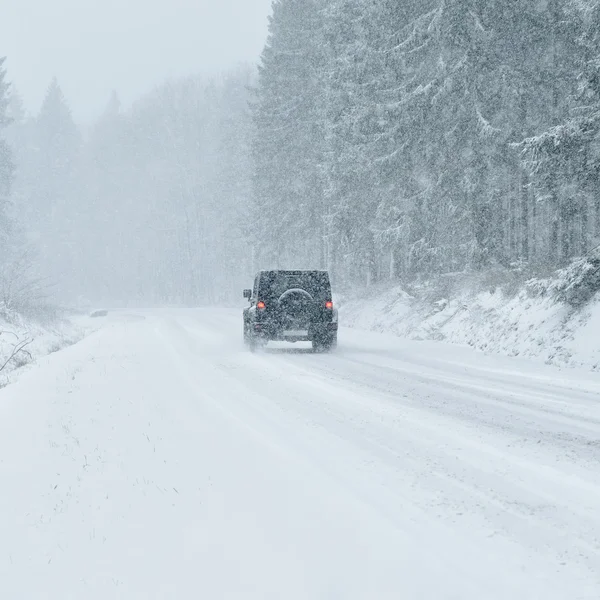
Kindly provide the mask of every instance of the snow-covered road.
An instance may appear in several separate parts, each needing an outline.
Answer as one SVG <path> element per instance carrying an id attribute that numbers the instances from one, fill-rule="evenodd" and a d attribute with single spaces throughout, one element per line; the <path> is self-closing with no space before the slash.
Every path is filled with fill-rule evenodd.
<path id="1" fill-rule="evenodd" d="M 406 340 L 342 329 L 339 350 L 330 356 L 277 348 L 253 356 L 241 347 L 241 314 L 225 310 L 116 312 L 103 328 L 78 344 L 42 360 L 0 393 L 0 599 L 164 599 L 569 600 L 600 599 L 600 375 L 575 371 L 563 371 L 518 360 L 484 356 L 459 347 Z"/>

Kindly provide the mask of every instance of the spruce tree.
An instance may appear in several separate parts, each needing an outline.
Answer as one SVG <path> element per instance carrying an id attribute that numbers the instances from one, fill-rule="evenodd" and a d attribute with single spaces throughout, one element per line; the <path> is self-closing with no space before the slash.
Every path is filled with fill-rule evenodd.
<path id="1" fill-rule="evenodd" d="M 257 226 L 256 233 L 257 246 L 263 253 L 264 265 L 284 266 L 293 262 L 298 266 L 302 263 L 318 266 L 323 263 L 323 187 L 320 167 L 323 151 L 321 75 L 323 71 L 323 53 L 321 21 L 316 0 L 276 0 L 273 5 L 273 14 L 270 18 L 268 41 L 261 58 L 258 81 L 253 102 L 253 116 L 256 133 L 252 148 L 253 157 L 256 167 L 254 181 Z"/>
<path id="2" fill-rule="evenodd" d="M 55 77 L 48 88 L 39 113 L 32 125 L 31 155 L 27 161 L 27 180 L 28 206 L 25 222 L 31 234 L 38 242 L 41 263 L 40 270 L 55 286 L 58 301 L 70 297 L 77 271 L 81 270 L 79 241 L 82 234 L 82 219 L 85 215 L 85 207 L 82 203 L 83 191 L 81 176 L 81 136 L 59 84 Z"/>
<path id="3" fill-rule="evenodd" d="M 555 17 L 557 25 L 553 31 L 554 59 L 545 75 L 552 83 L 545 97 L 552 110 L 541 132 L 526 139 L 522 145 L 526 162 L 531 167 L 537 195 L 547 203 L 550 213 L 549 254 L 552 265 L 562 265 L 573 257 L 586 252 L 600 233 L 600 205 L 598 201 L 600 165 L 600 159 L 596 149 L 597 140 L 600 136 L 600 45 L 600 7 L 598 3 L 576 1 L 567 4 Z M 590 223 L 589 212 L 595 214 Z"/>

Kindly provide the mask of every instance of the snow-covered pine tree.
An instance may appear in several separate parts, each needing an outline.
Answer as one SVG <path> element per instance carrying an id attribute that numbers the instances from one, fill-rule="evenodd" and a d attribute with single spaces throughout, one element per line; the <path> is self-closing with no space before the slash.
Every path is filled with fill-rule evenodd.
<path id="1" fill-rule="evenodd" d="M 477 138 L 485 177 L 476 193 L 478 230 L 488 230 L 489 257 L 493 262 L 505 265 L 533 261 L 539 251 L 534 240 L 538 229 L 536 204 L 532 202 L 528 172 L 521 163 L 518 151 L 513 146 L 531 132 L 536 130 L 549 113 L 547 78 L 542 75 L 547 59 L 547 18 L 539 4 L 522 1 L 507 3 L 499 1 L 482 3 L 477 14 L 477 24 L 484 41 L 479 47 L 482 68 L 475 82 L 478 98 L 477 111 L 478 127 Z"/>
<path id="2" fill-rule="evenodd" d="M 600 2 L 576 0 L 565 5 L 552 2 L 554 26 L 549 28 L 552 37 L 549 41 L 552 60 L 544 75 L 551 81 L 546 97 L 551 110 L 538 133 L 527 138 L 522 145 L 527 163 L 532 169 L 538 197 L 548 206 L 550 225 L 547 235 L 550 260 L 553 266 L 563 265 L 570 259 L 583 253 L 599 240 L 600 221 L 596 215 L 595 223 L 590 223 L 589 214 L 591 210 L 598 216 L 597 193 L 600 189 L 597 183 L 600 159 L 597 150 L 597 141 L 600 131 L 600 87 L 598 83 L 600 68 Z"/>
<path id="3" fill-rule="evenodd" d="M 261 254 L 259 261 L 262 266 L 320 266 L 324 263 L 323 224 L 323 185 L 320 167 L 323 153 L 323 133 L 322 120 L 323 92 L 321 80 L 324 59 L 322 24 L 318 0 L 275 0 L 269 24 L 269 36 L 261 58 L 258 81 L 252 103 L 255 134 L 251 150 L 255 164 L 254 181 L 255 211 L 257 225 L 255 246 Z"/>
<path id="4" fill-rule="evenodd" d="M 254 231 L 252 225 L 252 163 L 251 159 L 252 125 L 249 103 L 249 89 L 256 83 L 255 70 L 248 67 L 241 67 L 224 77 L 221 83 L 219 104 L 221 108 L 216 125 L 217 134 L 215 141 L 215 166 L 211 180 L 211 184 L 214 189 L 215 213 L 218 217 L 215 238 L 228 241 L 219 250 L 220 271 L 214 273 L 216 302 L 227 302 L 230 298 L 238 296 L 241 289 L 252 279 L 257 265 L 254 262 L 252 239 Z"/>
<path id="5" fill-rule="evenodd" d="M 422 193 L 411 174 L 415 148 L 410 147 L 410 139 L 419 136 L 419 130 L 412 121 L 407 100 L 411 74 L 399 43 L 415 7 L 391 1 L 355 0 L 331 1 L 324 12 L 329 70 L 325 79 L 327 91 L 327 151 L 325 165 L 327 188 L 331 206 L 336 255 L 342 258 L 344 277 L 347 281 L 373 282 L 377 277 L 405 274 L 409 261 L 411 236 L 423 234 L 413 227 L 413 218 L 421 207 Z"/>
<path id="6" fill-rule="evenodd" d="M 18 139 L 26 119 L 25 104 L 21 95 L 16 89 L 14 85 L 11 85 L 6 112 L 10 121 L 9 127 L 7 129 L 7 136 L 12 144 L 18 144 Z"/>
<path id="7" fill-rule="evenodd" d="M 121 111 L 121 104 L 117 93 L 113 91 L 103 112 L 98 120 L 91 128 L 83 151 L 82 177 L 86 183 L 82 203 L 85 207 L 82 217 L 82 229 L 85 233 L 85 238 L 80 240 L 79 249 L 83 255 L 82 262 L 93 267 L 81 271 L 80 283 L 90 296 L 101 300 L 110 298 L 111 287 L 121 289 L 130 277 L 122 272 L 123 259 L 122 250 L 122 242 L 129 237 L 127 232 L 128 226 L 124 219 L 123 204 L 125 200 L 124 188 L 129 167 L 127 163 L 128 154 L 125 139 L 124 117 Z"/>
<path id="8" fill-rule="evenodd" d="M 405 277 L 421 267 L 413 260 L 426 245 L 431 232 L 427 198 L 428 184 L 420 178 L 424 156 L 423 123 L 424 109 L 422 88 L 414 89 L 420 69 L 415 69 L 419 56 L 423 57 L 424 27 L 431 22 L 434 14 L 431 10 L 432 2 L 419 3 L 418 7 L 409 2 L 403 3 L 387 0 L 382 2 L 372 1 L 367 3 L 368 21 L 367 30 L 371 57 L 369 70 L 375 70 L 379 75 L 374 79 L 371 124 L 372 138 L 371 147 L 373 171 L 377 182 L 377 209 L 372 227 L 376 238 L 380 272 L 392 278 L 398 276 Z"/>
<path id="9" fill-rule="evenodd" d="M 331 0 L 323 9 L 325 69 L 323 79 L 325 120 L 324 127 L 325 150 L 322 169 L 327 210 L 328 266 L 338 278 L 345 282 L 367 282 L 374 274 L 373 238 L 370 228 L 372 218 L 374 174 L 370 169 L 368 154 L 366 150 L 369 133 L 366 122 L 372 100 L 367 81 L 373 81 L 380 75 L 374 69 L 370 74 L 367 70 L 368 47 L 367 42 L 366 6 L 364 0 Z"/>
<path id="10" fill-rule="evenodd" d="M 73 119 L 72 114 L 61 88 L 56 78 L 53 78 L 48 88 L 37 119 L 37 138 L 40 144 L 40 150 L 43 154 L 42 158 L 48 166 L 61 172 L 74 170 L 75 166 L 74 159 L 81 147 L 81 135 Z"/>
<path id="11" fill-rule="evenodd" d="M 41 263 L 40 270 L 55 286 L 57 298 L 62 299 L 69 297 L 77 270 L 80 266 L 78 262 L 77 234 L 80 230 L 79 221 L 84 209 L 81 203 L 82 194 L 79 164 L 81 153 L 82 140 L 58 81 L 54 78 L 48 88 L 39 113 L 32 125 L 30 155 L 26 159 L 27 166 L 19 180 L 28 189 L 27 210 L 23 211 L 24 223 L 38 243 Z"/>
<path id="12" fill-rule="evenodd" d="M 15 217 L 22 214 L 23 208 L 22 198 L 16 194 L 17 170 L 20 148 L 25 136 L 25 113 L 21 98 L 6 81 L 6 72 L 3 67 L 4 59 L 0 59 L 0 254 L 2 258 L 0 265 L 0 304 L 6 308 L 22 310 L 39 300 L 40 286 L 31 278 L 31 251 L 23 234 L 16 221 Z"/>
<path id="13" fill-rule="evenodd" d="M 444 155 L 444 130 L 457 127 L 436 115 L 440 91 L 444 90 L 445 64 L 440 54 L 444 46 L 442 25 L 446 6 L 430 1 L 422 3 L 372 3 L 371 10 L 375 13 L 370 27 L 373 47 L 380 63 L 381 81 L 385 82 L 376 93 L 381 128 L 376 137 L 379 149 L 376 161 L 380 182 L 377 227 L 383 238 L 393 243 L 390 259 L 390 272 L 405 277 L 445 270 L 444 261 L 453 255 L 450 246 L 458 241 L 459 235 L 447 236 L 444 230 L 453 227 L 451 203 L 439 190 L 443 180 L 438 171 L 437 161 Z M 443 174 L 450 175 L 455 170 L 446 168 Z"/>
<path id="14" fill-rule="evenodd" d="M 411 173 L 403 177 L 407 185 L 402 195 L 408 200 L 410 219 L 409 271 L 445 272 L 483 264 L 489 251 L 487 221 L 479 215 L 479 192 L 484 186 L 487 162 L 480 146 L 481 104 L 479 80 L 486 76 L 486 66 L 483 62 L 486 38 L 480 22 L 480 7 L 469 0 L 444 0 L 436 5 L 412 6 L 414 12 L 398 24 L 394 57 L 405 73 L 396 101 L 401 103 L 405 120 L 403 162 Z"/>
<path id="15" fill-rule="evenodd" d="M 579 16 L 582 20 L 582 33 L 578 41 L 582 51 L 583 61 L 582 69 L 579 79 L 579 87 L 573 121 L 576 131 L 580 131 L 581 147 L 583 156 L 581 161 L 575 160 L 575 165 L 572 170 L 585 196 L 583 201 L 584 207 L 582 211 L 583 250 L 586 251 L 600 243 L 600 1 L 587 2 L 578 8 L 584 12 Z M 593 213 L 593 222 L 589 224 L 588 213 Z"/>

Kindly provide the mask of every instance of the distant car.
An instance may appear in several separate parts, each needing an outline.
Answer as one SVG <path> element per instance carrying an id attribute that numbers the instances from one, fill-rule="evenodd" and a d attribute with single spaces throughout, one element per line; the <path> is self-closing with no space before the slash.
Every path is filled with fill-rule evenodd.
<path id="1" fill-rule="evenodd" d="M 290 342 L 311 341 L 314 352 L 327 352 L 337 347 L 338 320 L 337 309 L 333 306 L 330 279 L 327 271 L 273 270 L 275 271 L 261 271 L 256 275 L 253 289 L 244 290 L 244 297 L 248 299 L 251 305 L 243 310 L 243 329 L 244 341 L 251 351 L 264 346 L 270 341 L 286 341 Z"/>

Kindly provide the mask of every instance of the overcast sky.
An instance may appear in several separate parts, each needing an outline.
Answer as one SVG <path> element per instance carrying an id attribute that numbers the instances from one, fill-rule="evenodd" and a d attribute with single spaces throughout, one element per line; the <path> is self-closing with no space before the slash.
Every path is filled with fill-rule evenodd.
<path id="1" fill-rule="evenodd" d="M 56 75 L 78 121 L 86 121 L 96 116 L 105 106 L 112 90 L 116 89 L 124 104 L 128 104 L 157 83 L 172 75 L 184 75 L 199 72 L 213 73 L 243 61 L 256 62 L 266 38 L 271 0 L 1 0 L 0 5 L 0 56 L 7 56 L 6 66 L 9 78 L 25 98 L 28 110 L 36 112 L 51 78 Z"/>

